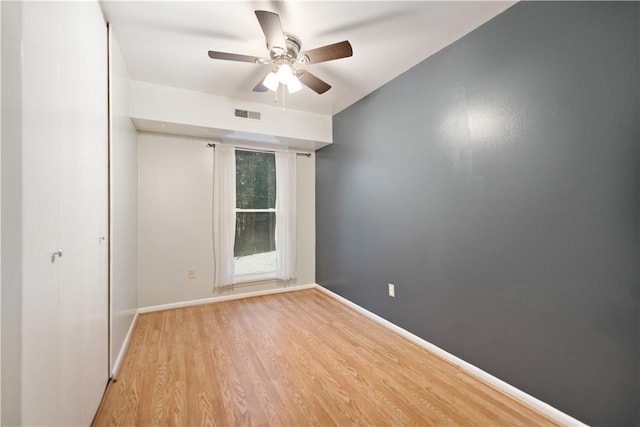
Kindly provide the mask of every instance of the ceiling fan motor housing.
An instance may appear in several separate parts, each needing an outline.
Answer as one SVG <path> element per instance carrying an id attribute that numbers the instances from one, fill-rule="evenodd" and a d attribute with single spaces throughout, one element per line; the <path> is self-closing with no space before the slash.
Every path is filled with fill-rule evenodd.
<path id="1" fill-rule="evenodd" d="M 270 56 L 273 61 L 277 63 L 287 63 L 290 65 L 296 62 L 302 45 L 300 38 L 290 33 L 284 32 L 286 46 L 287 50 L 284 53 L 280 48 L 274 47 L 270 52 Z"/>

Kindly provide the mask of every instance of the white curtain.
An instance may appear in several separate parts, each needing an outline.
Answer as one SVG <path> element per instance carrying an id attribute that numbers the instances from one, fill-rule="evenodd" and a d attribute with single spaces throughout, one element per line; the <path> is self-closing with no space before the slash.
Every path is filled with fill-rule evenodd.
<path id="1" fill-rule="evenodd" d="M 277 258 L 277 267 L 276 274 L 277 278 L 287 281 L 294 279 L 296 274 L 296 161 L 296 154 L 288 152 L 276 152 L 276 217 L 275 238 Z"/>
<path id="2" fill-rule="evenodd" d="M 236 182 L 235 151 L 234 147 L 221 144 L 217 144 L 214 151 L 213 196 L 213 234 L 215 270 L 214 275 L 214 287 L 232 285 L 234 277 L 234 251 L 236 214 L 235 210 L 236 196 Z"/>

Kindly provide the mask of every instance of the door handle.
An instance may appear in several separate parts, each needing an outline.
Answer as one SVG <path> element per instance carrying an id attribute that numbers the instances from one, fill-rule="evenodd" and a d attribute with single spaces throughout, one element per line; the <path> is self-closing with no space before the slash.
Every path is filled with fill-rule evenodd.
<path id="1" fill-rule="evenodd" d="M 52 253 L 51 258 L 51 262 L 54 263 L 55 261 L 56 256 L 61 257 L 63 256 L 63 250 L 61 249 L 58 250 Z"/>

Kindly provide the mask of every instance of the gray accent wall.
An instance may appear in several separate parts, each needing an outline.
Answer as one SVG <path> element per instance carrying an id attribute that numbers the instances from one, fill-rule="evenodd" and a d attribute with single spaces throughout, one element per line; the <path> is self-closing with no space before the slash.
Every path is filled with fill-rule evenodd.
<path id="1" fill-rule="evenodd" d="M 633 2 L 523 2 L 515 6 L 334 117 L 334 144 L 317 152 L 316 194 L 317 242 L 317 282 L 322 285 L 528 393 L 591 425 L 640 425 L 640 251 L 640 72 L 640 4 Z M 396 298 L 387 296 L 387 283 L 396 284 Z"/>

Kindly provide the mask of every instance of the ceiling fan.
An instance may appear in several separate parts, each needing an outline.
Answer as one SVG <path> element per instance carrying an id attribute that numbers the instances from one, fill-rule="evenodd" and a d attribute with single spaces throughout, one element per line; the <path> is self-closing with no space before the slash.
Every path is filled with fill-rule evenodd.
<path id="1" fill-rule="evenodd" d="M 261 64 L 275 64 L 274 69 L 261 81 L 253 88 L 253 92 L 265 92 L 269 90 L 276 92 L 280 84 L 287 87 L 289 94 L 294 93 L 301 89 L 303 84 L 319 94 L 327 93 L 331 86 L 307 70 L 297 70 L 294 64 L 314 64 L 352 56 L 352 47 L 348 40 L 302 52 L 300 50 L 302 45 L 301 41 L 297 36 L 283 31 L 279 15 L 270 11 L 256 10 L 255 13 L 266 39 L 266 43 L 270 58 L 262 58 L 253 56 L 215 51 L 208 51 L 209 58 Z"/>

